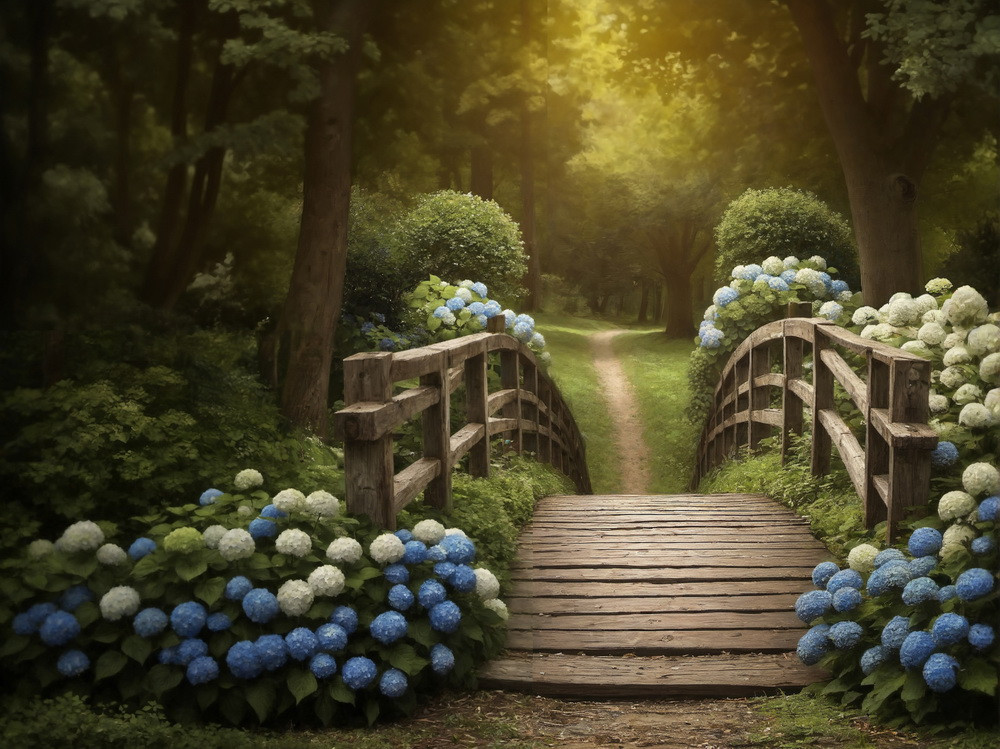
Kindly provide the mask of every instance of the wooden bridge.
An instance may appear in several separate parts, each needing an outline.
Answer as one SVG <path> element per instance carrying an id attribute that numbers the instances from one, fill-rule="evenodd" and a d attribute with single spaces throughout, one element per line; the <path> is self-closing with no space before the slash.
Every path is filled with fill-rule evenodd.
<path id="1" fill-rule="evenodd" d="M 804 628 L 791 610 L 797 596 L 809 586 L 811 569 L 830 554 L 809 532 L 807 521 L 765 496 L 739 494 L 594 496 L 590 492 L 583 440 L 569 409 L 528 348 L 503 331 L 503 319 L 494 318 L 487 332 L 396 354 L 361 354 L 345 359 L 346 406 L 335 419 L 344 440 L 347 506 L 393 529 L 397 512 L 421 492 L 434 507 L 451 506 L 451 470 L 467 453 L 470 474 L 489 475 L 490 438 L 502 434 L 514 450 L 531 452 L 573 478 L 580 495 L 545 497 L 521 536 L 510 589 L 507 652 L 480 672 L 483 686 L 571 696 L 735 696 L 795 690 L 824 677 L 822 670 L 803 666 L 792 652 Z M 925 503 L 934 433 L 926 424 L 929 363 L 886 345 L 862 339 L 823 320 L 795 318 L 761 327 L 737 348 L 724 369 L 698 450 L 694 482 L 742 445 L 753 445 L 780 428 L 785 456 L 790 434 L 803 431 L 805 407 L 812 424 L 812 469 L 817 474 L 829 471 L 831 446 L 836 446 L 865 505 L 868 527 L 887 517 L 889 533 L 907 506 Z M 393 471 L 393 431 L 421 413 L 423 454 L 399 474 Z M 863 415 L 864 434 L 855 435 L 833 401 L 836 380 Z M 465 423 L 452 433 L 451 394 L 465 383 Z M 491 355 L 498 360 L 500 389 L 490 394 L 487 375 Z M 867 381 L 858 376 L 849 362 L 867 365 Z M 811 357 L 812 382 L 802 377 Z"/>

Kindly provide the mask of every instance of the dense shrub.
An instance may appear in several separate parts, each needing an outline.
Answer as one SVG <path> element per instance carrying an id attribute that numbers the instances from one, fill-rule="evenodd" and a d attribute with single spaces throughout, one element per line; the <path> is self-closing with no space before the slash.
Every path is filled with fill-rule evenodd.
<path id="1" fill-rule="evenodd" d="M 715 269 L 718 281 L 724 281 L 733 266 L 760 263 L 768 256 L 796 255 L 800 257 L 819 255 L 826 259 L 852 287 L 857 287 L 859 280 L 857 254 L 847 222 L 812 193 L 789 188 L 771 188 L 760 190 L 748 189 L 728 206 L 715 230 L 717 250 Z"/>
<path id="2" fill-rule="evenodd" d="M 412 273 L 412 283 L 431 274 L 447 278 L 477 278 L 488 286 L 496 297 L 512 303 L 522 294 L 521 281 L 526 271 L 526 261 L 518 224 L 493 201 L 485 201 L 477 196 L 449 191 L 440 191 L 420 198 L 414 208 L 403 218 L 400 237 L 403 266 Z"/>
<path id="3" fill-rule="evenodd" d="M 946 258 L 941 269 L 941 274 L 954 282 L 956 286 L 973 285 L 985 296 L 993 307 L 1000 306 L 1000 214 L 994 213 L 985 217 L 974 227 L 958 234 L 958 250 Z"/>

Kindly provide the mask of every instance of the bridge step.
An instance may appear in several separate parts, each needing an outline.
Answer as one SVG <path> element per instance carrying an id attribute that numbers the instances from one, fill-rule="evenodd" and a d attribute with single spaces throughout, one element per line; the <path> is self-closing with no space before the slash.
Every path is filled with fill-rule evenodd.
<path id="1" fill-rule="evenodd" d="M 615 495 L 545 497 L 521 537 L 508 600 L 510 611 L 506 656 L 488 665 L 480 674 L 483 686 L 574 696 L 733 696 L 796 689 L 823 678 L 823 671 L 802 666 L 792 652 L 805 627 L 791 612 L 796 597 L 809 587 L 812 567 L 830 556 L 824 546 L 810 535 L 806 521 L 769 498 L 758 495 Z"/>

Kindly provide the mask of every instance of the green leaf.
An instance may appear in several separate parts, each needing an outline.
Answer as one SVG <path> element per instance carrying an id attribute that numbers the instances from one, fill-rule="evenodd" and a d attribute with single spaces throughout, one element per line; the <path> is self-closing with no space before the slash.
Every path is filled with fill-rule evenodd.
<path id="1" fill-rule="evenodd" d="M 365 715 L 369 726 L 373 725 L 377 719 L 380 711 L 380 707 L 378 701 L 374 699 L 369 699 L 365 705 Z"/>
<path id="2" fill-rule="evenodd" d="M 200 580 L 194 589 L 195 595 L 210 606 L 216 603 L 222 595 L 226 585 L 226 580 L 221 577 L 214 577 Z"/>
<path id="3" fill-rule="evenodd" d="M 367 566 L 347 577 L 345 581 L 345 586 L 355 590 L 359 589 L 365 581 L 378 577 L 382 574 L 381 571 L 373 567 L 367 567 Z"/>
<path id="4" fill-rule="evenodd" d="M 251 706 L 258 718 L 259 722 L 263 723 L 267 718 L 275 705 L 277 696 L 275 686 L 270 680 L 258 679 L 253 681 L 245 687 L 246 700 Z"/>
<path id="5" fill-rule="evenodd" d="M 184 675 L 183 671 L 171 667 L 164 664 L 156 664 L 149 671 L 144 680 L 144 684 L 147 690 L 158 696 L 176 687 L 182 680 Z"/>
<path id="6" fill-rule="evenodd" d="M 82 604 L 73 612 L 79 623 L 81 628 L 85 628 L 99 619 L 100 615 L 99 609 L 97 604 L 93 602 L 87 602 Z"/>
<path id="7" fill-rule="evenodd" d="M 18 635 L 15 635 L 5 640 L 0 647 L 0 658 L 8 657 L 16 654 L 22 651 L 30 642 L 30 638 Z"/>
<path id="8" fill-rule="evenodd" d="M 243 692 L 237 689 L 230 689 L 223 692 L 219 702 L 219 708 L 224 717 L 234 725 L 240 725 L 246 712 L 246 701 Z"/>
<path id="9" fill-rule="evenodd" d="M 287 685 L 290 691 L 295 698 L 297 704 L 307 696 L 314 693 L 318 689 L 318 684 L 316 678 L 309 670 L 299 668 L 291 670 L 287 678 Z"/>
<path id="10" fill-rule="evenodd" d="M 94 667 L 95 679 L 97 681 L 113 676 L 121 671 L 127 662 L 127 657 L 123 653 L 116 650 L 110 650 L 103 653 L 97 660 Z"/>
<path id="11" fill-rule="evenodd" d="M 134 577 L 141 578 L 161 571 L 161 566 L 156 558 L 151 553 L 138 561 L 131 570 Z"/>
<path id="12" fill-rule="evenodd" d="M 210 706 L 216 702 L 219 692 L 218 684 L 200 685 L 196 690 L 196 697 L 198 704 L 202 711 L 207 710 Z"/>
<path id="13" fill-rule="evenodd" d="M 918 700 L 923 697 L 926 692 L 926 684 L 922 676 L 922 672 L 918 670 L 908 671 L 906 678 L 901 694 L 901 698 L 906 702 Z"/>
<path id="14" fill-rule="evenodd" d="M 460 629 L 461 633 L 471 639 L 479 642 L 483 642 L 483 632 L 481 626 L 475 621 L 467 617 L 464 617 Z"/>
<path id="15" fill-rule="evenodd" d="M 998 681 L 997 668 L 982 658 L 970 658 L 958 672 L 958 683 L 964 689 L 971 691 L 977 691 L 991 696 L 995 694 Z"/>
<path id="16" fill-rule="evenodd" d="M 409 637 L 425 647 L 430 648 L 435 642 L 435 638 L 433 634 L 431 626 L 428 620 L 422 619 L 411 623 L 408 632 Z"/>
<path id="17" fill-rule="evenodd" d="M 335 701 L 351 705 L 355 705 L 355 693 L 344 684 L 342 680 L 338 678 L 336 682 L 332 684 L 328 687 L 328 693 Z"/>
<path id="18" fill-rule="evenodd" d="M 136 634 L 132 634 L 122 641 L 121 650 L 124 654 L 131 658 L 141 665 L 144 663 L 152 651 L 152 646 L 150 642 Z"/>
<path id="19" fill-rule="evenodd" d="M 392 648 L 389 655 L 389 661 L 392 666 L 404 672 L 409 676 L 413 676 L 429 664 L 428 660 L 418 655 L 415 649 L 411 645 L 404 643 L 400 643 Z"/>
<path id="20" fill-rule="evenodd" d="M 199 557 L 183 557 L 175 563 L 175 570 L 177 574 L 182 580 L 189 581 L 203 574 L 207 569 L 207 562 L 203 559 Z"/>
<path id="21" fill-rule="evenodd" d="M 426 326 L 429 331 L 435 331 L 442 326 L 442 320 L 432 315 L 429 315 L 426 322 Z"/>

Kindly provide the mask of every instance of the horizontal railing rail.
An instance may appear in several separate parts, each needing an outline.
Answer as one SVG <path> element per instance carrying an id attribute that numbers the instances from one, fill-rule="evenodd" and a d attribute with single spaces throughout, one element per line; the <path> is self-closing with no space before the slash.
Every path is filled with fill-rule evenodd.
<path id="1" fill-rule="evenodd" d="M 426 501 L 436 508 L 449 509 L 452 502 L 452 470 L 467 454 L 469 474 L 485 478 L 490 472 L 491 437 L 505 435 L 512 450 L 531 452 L 569 476 L 581 493 L 591 493 L 583 438 L 571 412 L 554 383 L 539 366 L 531 349 L 504 332 L 504 317 L 490 318 L 488 331 L 401 352 L 356 354 L 344 360 L 345 407 L 335 414 L 335 431 L 344 440 L 345 468 L 345 498 L 350 512 L 366 514 L 382 527 L 393 529 L 398 512 L 422 492 Z M 421 418 L 422 448 L 421 456 L 397 474 L 394 470 L 394 432 L 408 421 Z M 451 395 L 464 383 L 466 422 L 453 433 L 451 429 Z M 489 393 L 488 372 L 491 356 L 499 359 L 500 389 Z M 413 380 L 419 383 L 395 394 L 395 384 Z"/>
<path id="2" fill-rule="evenodd" d="M 885 519 L 890 541 L 906 509 L 927 504 L 929 489 L 931 452 L 939 439 L 927 422 L 931 365 L 928 360 L 886 344 L 865 339 L 824 319 L 792 317 L 759 327 L 737 347 L 723 369 L 713 396 L 713 404 L 698 446 L 693 485 L 743 444 L 755 449 L 761 440 L 780 429 L 782 462 L 787 460 L 792 435 L 803 433 L 805 408 L 811 417 L 811 471 L 816 476 L 829 472 L 832 447 L 836 447 L 856 492 L 862 500 L 868 529 Z M 840 384 L 864 420 L 864 442 L 860 442 L 835 407 L 834 384 Z M 864 359 L 863 375 L 859 375 L 838 348 Z M 790 305 L 789 314 L 808 314 L 808 306 Z M 805 363 L 811 355 L 812 377 L 804 377 Z M 781 392 L 781 407 L 772 404 L 776 390 Z"/>

